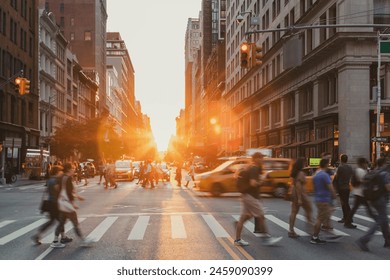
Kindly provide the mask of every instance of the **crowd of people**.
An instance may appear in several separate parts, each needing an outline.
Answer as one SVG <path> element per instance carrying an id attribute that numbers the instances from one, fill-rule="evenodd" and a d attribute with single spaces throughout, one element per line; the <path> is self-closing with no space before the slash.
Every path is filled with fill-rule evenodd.
<path id="1" fill-rule="evenodd" d="M 300 158 L 295 161 L 291 173 L 292 187 L 291 208 L 288 237 L 293 238 L 301 237 L 295 232 L 294 227 L 297 214 L 302 206 L 304 210 L 311 234 L 310 243 L 315 244 L 325 244 L 329 241 L 336 241 L 343 237 L 334 234 L 326 238 L 320 238 L 321 229 L 333 233 L 331 217 L 335 207 L 335 202 L 338 196 L 342 210 L 343 216 L 338 222 L 343 224 L 345 228 L 353 229 L 357 227 L 353 222 L 353 217 L 360 205 L 365 206 L 368 214 L 375 222 L 363 236 L 356 241 L 357 246 L 364 251 L 369 251 L 368 244 L 377 229 L 381 229 L 384 240 L 384 248 L 390 248 L 390 237 L 387 210 L 388 198 L 390 190 L 390 164 L 386 158 L 379 158 L 373 170 L 368 170 L 368 160 L 364 158 L 357 159 L 357 167 L 353 168 L 348 162 L 348 156 L 344 154 L 340 155 L 340 163 L 333 178 L 329 168 L 330 162 L 330 154 L 323 154 L 319 167 L 313 177 L 314 191 L 314 204 L 317 209 L 317 216 L 313 218 L 313 208 L 311 200 L 306 192 L 306 176 L 303 170 L 306 165 L 306 158 Z M 246 246 L 250 244 L 241 238 L 241 233 L 244 223 L 255 216 L 256 227 L 261 228 L 264 245 L 272 245 L 280 241 L 283 237 L 273 237 L 269 234 L 265 223 L 263 207 L 259 194 L 261 183 L 262 168 L 261 160 L 264 156 L 260 153 L 255 153 L 252 157 L 252 163 L 248 169 L 248 185 L 242 193 L 241 198 L 242 209 L 240 218 L 236 227 L 236 238 L 234 242 L 236 246 Z M 349 203 L 351 191 L 354 197 L 352 209 Z M 368 197 L 367 193 L 375 191 L 375 196 Z"/>

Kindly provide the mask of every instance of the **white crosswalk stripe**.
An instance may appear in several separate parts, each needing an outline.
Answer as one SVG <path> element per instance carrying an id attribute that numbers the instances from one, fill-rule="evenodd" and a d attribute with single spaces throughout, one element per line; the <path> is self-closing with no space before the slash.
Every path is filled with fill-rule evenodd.
<path id="1" fill-rule="evenodd" d="M 289 231 L 289 224 L 280 219 L 275 217 L 276 216 L 270 215 L 265 215 L 266 218 L 271 221 L 288 231 Z M 298 235 L 303 236 L 310 236 L 310 234 L 299 229 L 295 227 L 294 228 L 295 231 Z"/>
<path id="2" fill-rule="evenodd" d="M 6 220 L 2 222 L 0 222 L 0 228 L 4 227 L 5 226 L 14 222 L 16 221 L 14 220 Z"/>
<path id="3" fill-rule="evenodd" d="M 89 239 L 95 242 L 99 241 L 104 234 L 118 218 L 119 217 L 108 217 L 100 223 L 88 236 Z"/>
<path id="4" fill-rule="evenodd" d="M 225 230 L 217 221 L 212 215 L 202 215 L 203 218 L 216 237 L 230 237 L 230 236 Z"/>
<path id="5" fill-rule="evenodd" d="M 226 216 L 222 219 L 212 214 L 192 213 L 182 213 L 163 214 L 168 216 L 170 220 L 170 238 L 175 239 L 185 239 L 189 238 L 188 234 L 191 230 L 193 223 L 190 218 L 194 216 L 202 217 L 203 225 L 210 230 L 208 234 L 212 235 L 217 238 L 227 238 L 231 239 L 235 231 L 233 221 L 238 221 L 240 216 L 235 214 L 229 214 L 228 217 L 232 220 L 230 225 L 226 220 Z M 4 245 L 31 232 L 27 237 L 30 238 L 38 227 L 47 222 L 47 218 L 41 218 L 10 233 L 7 227 L 14 227 L 18 221 L 14 220 L 5 220 L 0 222 L 0 229 L 4 229 L 8 232 L 3 236 L 0 231 L 0 245 Z M 146 214 L 139 213 L 135 223 L 129 223 L 128 232 L 129 230 L 128 241 L 144 240 L 147 232 L 153 228 L 153 224 L 159 219 L 159 214 Z M 100 216 L 100 222 L 92 228 L 89 233 L 83 231 L 83 226 L 81 226 L 82 232 L 90 239 L 96 242 L 104 238 L 104 235 L 114 228 L 118 219 L 128 218 L 127 216 L 118 214 L 110 216 Z M 348 229 L 342 230 L 334 229 L 331 233 L 336 235 L 345 236 L 349 236 L 354 235 L 356 231 L 367 232 L 373 223 L 373 219 L 357 213 L 354 217 L 357 222 L 361 221 L 361 224 L 353 222 L 357 225 L 357 231 Z M 265 218 L 271 233 L 275 232 L 275 227 L 283 230 L 287 232 L 289 229 L 288 216 L 283 220 L 275 214 L 266 214 Z M 298 214 L 296 219 L 305 223 L 297 223 L 294 229 L 297 234 L 301 236 L 311 236 L 310 229 L 302 230 L 302 227 L 309 225 L 303 215 Z M 53 241 L 54 233 L 57 221 L 41 240 L 42 244 L 48 244 Z M 245 231 L 249 231 L 252 236 L 261 237 L 259 233 L 254 233 L 255 226 L 252 219 L 244 223 Z M 65 232 L 67 233 L 73 229 L 73 226 L 69 220 L 65 226 Z M 96 218 L 93 216 L 79 218 L 79 223 L 88 221 L 89 225 L 90 218 Z M 341 218 L 334 216 L 330 216 L 333 221 L 339 220 Z M 377 231 L 375 235 L 381 235 L 381 231 Z M 336 224 L 339 229 L 343 225 Z M 207 231 L 201 230 L 206 234 Z"/>
<path id="6" fill-rule="evenodd" d="M 334 228 L 331 232 L 332 234 L 342 236 L 350 236 L 350 234 L 344 232 L 336 229 Z M 297 214 L 297 219 L 304 221 L 306 221 L 306 219 L 303 215 L 299 214 Z M 331 215 L 331 219 L 334 220 L 339 220 L 340 218 L 332 216 Z"/>
<path id="7" fill-rule="evenodd" d="M 46 219 L 40 219 L 20 229 L 1 238 L 0 239 L 0 245 L 3 245 L 25 234 L 35 229 L 47 221 Z"/>
<path id="8" fill-rule="evenodd" d="M 55 227 L 58 225 L 55 223 L 54 227 L 51 232 L 46 235 L 41 241 L 41 243 L 46 244 L 53 242 L 54 236 Z M 73 225 L 69 220 L 65 225 L 64 233 L 68 233 L 69 231 L 73 229 Z M 86 220 L 86 218 L 78 218 L 78 220 L 79 224 Z"/>
<path id="9" fill-rule="evenodd" d="M 172 217 L 171 215 L 171 224 L 172 238 L 175 239 L 183 238 L 187 238 L 187 236 L 183 220 L 182 216 L 177 215 L 173 215 Z"/>
<path id="10" fill-rule="evenodd" d="M 137 221 L 131 231 L 128 237 L 128 240 L 143 240 L 148 224 L 149 224 L 150 216 L 142 216 L 138 217 Z"/>

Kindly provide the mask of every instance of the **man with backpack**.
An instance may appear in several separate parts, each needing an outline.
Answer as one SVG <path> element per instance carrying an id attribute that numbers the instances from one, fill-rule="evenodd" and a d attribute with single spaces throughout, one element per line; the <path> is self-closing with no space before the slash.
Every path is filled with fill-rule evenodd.
<path id="1" fill-rule="evenodd" d="M 246 246 L 250 244 L 242 239 L 241 238 L 241 233 L 245 222 L 253 217 L 260 219 L 264 229 L 266 229 L 265 224 L 263 207 L 259 200 L 260 194 L 260 177 L 262 173 L 262 168 L 261 164 L 263 156 L 261 153 L 257 152 L 252 155 L 252 164 L 244 171 L 239 174 L 242 177 L 237 179 L 237 186 L 241 193 L 241 215 L 236 227 L 236 238 L 234 244 L 238 246 Z M 283 237 L 272 237 L 268 234 L 263 240 L 263 245 L 272 245 L 280 241 Z"/>
<path id="2" fill-rule="evenodd" d="M 387 213 L 388 193 L 390 190 L 390 182 L 389 173 L 385 169 L 386 158 L 379 158 L 377 161 L 375 170 L 367 174 L 364 178 L 363 194 L 369 205 L 371 207 L 377 212 L 373 217 L 375 221 L 372 227 L 368 230 L 366 234 L 357 240 L 356 243 L 361 250 L 366 251 L 370 251 L 367 245 L 376 231 L 379 226 L 382 231 L 383 236 L 385 240 L 384 247 L 386 248 L 390 248 L 390 235 L 388 217 Z"/>

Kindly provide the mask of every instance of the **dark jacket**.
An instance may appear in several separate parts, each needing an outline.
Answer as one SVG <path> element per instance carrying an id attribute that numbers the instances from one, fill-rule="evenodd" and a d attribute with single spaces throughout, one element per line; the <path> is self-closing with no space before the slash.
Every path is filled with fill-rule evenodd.
<path id="1" fill-rule="evenodd" d="M 350 180 L 353 174 L 353 170 L 351 166 L 347 164 L 341 164 L 337 169 L 336 176 L 334 182 L 336 186 L 337 190 L 344 190 L 349 189 L 349 186 Z"/>

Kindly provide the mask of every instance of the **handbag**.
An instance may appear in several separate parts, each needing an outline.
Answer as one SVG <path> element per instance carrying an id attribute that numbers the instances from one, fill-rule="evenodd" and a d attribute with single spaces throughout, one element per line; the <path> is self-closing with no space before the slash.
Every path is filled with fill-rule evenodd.
<path id="1" fill-rule="evenodd" d="M 49 194 L 47 188 L 43 193 L 42 195 L 40 207 L 39 209 L 40 209 L 41 214 L 45 212 L 50 212 L 52 209 L 52 204 L 50 200 L 49 199 Z"/>
<path id="2" fill-rule="evenodd" d="M 41 214 L 45 212 L 50 212 L 52 209 L 52 203 L 48 200 L 44 199 L 41 201 L 40 210 Z"/>
<path id="3" fill-rule="evenodd" d="M 58 199 L 58 207 L 60 211 L 68 213 L 75 212 L 76 210 L 74 206 L 69 199 L 69 198 L 66 191 L 66 182 L 68 178 L 69 177 L 65 176 L 62 179 L 61 188 Z"/>

